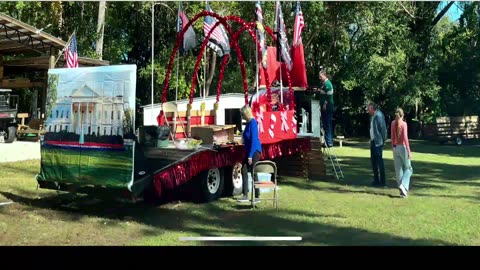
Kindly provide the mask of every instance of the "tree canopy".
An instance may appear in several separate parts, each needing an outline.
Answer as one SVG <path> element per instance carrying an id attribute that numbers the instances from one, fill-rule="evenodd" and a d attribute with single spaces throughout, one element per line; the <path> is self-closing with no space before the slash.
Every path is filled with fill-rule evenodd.
<path id="1" fill-rule="evenodd" d="M 402 106 L 410 117 L 429 122 L 436 116 L 449 115 L 480 115 L 480 88 L 480 2 L 449 2 L 443 5 L 439 2 L 301 2 L 306 27 L 302 35 L 309 82 L 313 85 L 318 84 L 318 73 L 320 66 L 326 67 L 335 88 L 336 106 L 348 108 L 349 115 L 364 114 L 363 106 L 368 101 L 376 101 L 386 113 L 391 114 L 396 107 Z M 131 63 L 138 66 L 137 99 L 138 105 L 148 104 L 150 100 L 151 58 L 151 2 L 107 2 L 106 8 L 102 58 L 114 64 Z M 83 2 L 61 1 L 43 2 L 0 2 L 0 11 L 39 28 L 52 24 L 46 31 L 65 40 L 76 30 L 78 42 L 78 49 L 81 56 L 98 57 L 95 48 L 99 2 Z M 155 8 L 155 56 L 155 102 L 160 101 L 167 66 L 176 38 L 177 2 L 158 2 Z M 254 21 L 254 2 L 233 2 L 224 1 L 209 3 L 214 11 L 222 15 L 236 15 L 247 21 Z M 179 98 L 187 97 L 191 83 L 193 69 L 199 46 L 179 59 L 179 76 L 178 80 Z M 223 92 L 241 92 L 241 76 L 236 53 L 232 50 L 223 85 Z M 243 34 L 239 43 L 248 69 L 248 83 L 253 86 L 255 70 L 255 47 L 249 34 Z M 281 2 L 290 43 L 292 39 L 296 2 Z M 216 61 L 215 70 L 201 71 L 200 78 L 206 77 L 212 87 L 216 87 L 220 59 L 209 52 L 206 57 L 211 66 Z M 205 2 L 182 2 L 183 8 L 189 19 L 205 9 Z M 265 23 L 273 29 L 274 13 L 274 2 L 262 2 Z M 458 21 L 452 21 L 445 13 L 452 6 L 460 9 L 462 13 Z M 199 42 L 203 39 L 203 19 L 193 24 Z M 168 97 L 173 99 L 176 85 L 172 82 Z M 241 26 L 232 22 L 232 29 L 237 30 Z M 171 82 L 178 81 L 174 71 Z M 273 46 L 273 41 L 267 37 L 268 44 Z"/>

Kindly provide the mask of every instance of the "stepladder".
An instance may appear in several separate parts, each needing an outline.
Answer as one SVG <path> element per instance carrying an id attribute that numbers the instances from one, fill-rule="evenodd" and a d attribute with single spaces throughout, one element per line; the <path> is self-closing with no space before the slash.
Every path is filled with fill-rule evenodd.
<path id="1" fill-rule="evenodd" d="M 321 125 L 320 132 L 320 141 L 322 145 L 323 152 L 324 154 L 330 162 L 331 166 L 331 168 L 337 180 L 344 179 L 344 175 L 338 158 L 335 152 L 334 147 L 333 145 L 329 147 L 325 139 L 325 131 L 321 121 L 320 120 Z"/>

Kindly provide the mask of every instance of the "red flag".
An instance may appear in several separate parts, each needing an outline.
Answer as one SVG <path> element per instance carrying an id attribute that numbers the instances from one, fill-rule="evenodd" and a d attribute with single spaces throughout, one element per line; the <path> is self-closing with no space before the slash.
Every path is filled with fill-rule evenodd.
<path id="1" fill-rule="evenodd" d="M 302 43 L 300 42 L 301 43 L 297 46 L 296 46 L 291 49 L 291 53 L 293 61 L 293 67 L 290 74 L 293 87 L 308 88 L 308 84 L 306 72 L 306 68 L 304 56 L 304 48 Z"/>

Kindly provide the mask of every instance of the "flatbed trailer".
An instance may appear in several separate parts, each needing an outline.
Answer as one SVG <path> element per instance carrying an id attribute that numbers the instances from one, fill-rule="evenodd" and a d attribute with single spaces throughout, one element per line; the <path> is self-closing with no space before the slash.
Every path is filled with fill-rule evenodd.
<path id="1" fill-rule="evenodd" d="M 129 188 L 114 188 L 102 185 L 93 185 L 73 183 L 69 183 L 67 179 L 61 182 L 53 181 L 47 181 L 37 177 L 40 188 L 95 195 L 105 197 L 120 197 L 132 199 L 134 201 L 143 200 L 152 202 L 175 198 L 181 190 L 189 188 L 187 196 L 191 199 L 203 202 L 213 201 L 223 196 L 229 196 L 233 195 L 234 166 L 244 160 L 244 148 L 242 144 L 217 146 L 211 145 L 205 145 L 195 150 L 189 150 L 177 149 L 173 146 L 164 148 L 151 147 L 138 144 L 135 151 L 134 181 Z M 311 147 L 310 137 L 299 137 L 295 139 L 286 140 L 271 144 L 262 145 L 262 159 L 274 160 L 308 152 Z"/>
<path id="2" fill-rule="evenodd" d="M 244 158 L 244 145 L 229 145 L 217 146 L 209 145 L 204 146 L 197 150 L 190 150 L 166 149 L 151 147 L 147 147 L 144 151 L 146 160 L 150 171 L 152 171 L 151 190 L 146 193 L 160 199 L 163 195 L 172 195 L 177 190 L 191 181 L 195 187 L 193 197 L 198 198 L 202 201 L 207 202 L 215 200 L 224 195 L 228 196 L 233 194 L 233 185 L 234 173 L 233 169 L 236 164 L 242 162 Z M 285 157 L 307 152 L 310 150 L 310 137 L 300 137 L 292 140 L 286 140 L 271 144 L 262 145 L 262 159 L 273 160 L 280 157 Z M 138 188 L 138 190 L 142 190 L 148 189 L 148 187 Z"/>

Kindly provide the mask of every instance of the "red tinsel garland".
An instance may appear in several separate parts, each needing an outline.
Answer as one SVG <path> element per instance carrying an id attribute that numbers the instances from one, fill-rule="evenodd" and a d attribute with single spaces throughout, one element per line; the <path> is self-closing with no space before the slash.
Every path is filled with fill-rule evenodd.
<path id="1" fill-rule="evenodd" d="M 160 197 L 163 192 L 172 190 L 190 180 L 203 171 L 215 168 L 220 168 L 229 166 L 233 166 L 237 162 L 243 162 L 245 155 L 243 144 L 238 146 L 224 147 L 215 152 L 208 150 L 200 152 L 186 160 L 155 174 L 153 182 L 157 196 Z M 311 147 L 310 138 L 296 138 L 298 139 L 286 140 L 271 144 L 262 145 L 262 155 L 261 159 L 272 160 L 278 157 L 304 152 L 310 151 Z"/>

